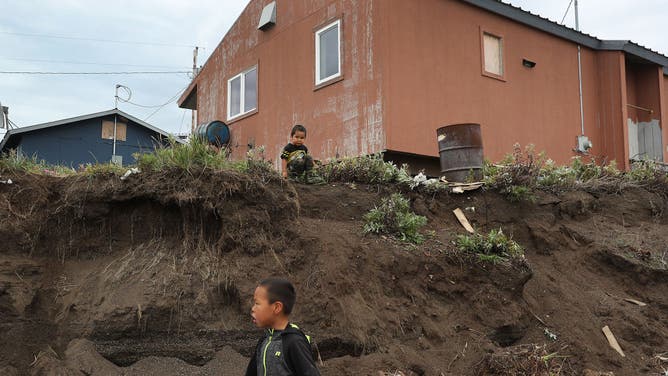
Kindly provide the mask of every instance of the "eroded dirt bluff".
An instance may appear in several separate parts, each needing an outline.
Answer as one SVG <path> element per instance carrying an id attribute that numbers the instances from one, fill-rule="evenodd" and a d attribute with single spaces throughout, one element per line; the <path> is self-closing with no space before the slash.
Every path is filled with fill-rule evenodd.
<path id="1" fill-rule="evenodd" d="M 13 185 L 0 185 L 0 374 L 69 375 L 240 375 L 259 334 L 249 321 L 250 298 L 258 279 L 278 274 L 293 280 L 300 296 L 292 319 L 317 340 L 323 375 L 376 375 L 400 371 L 406 375 L 548 375 L 548 369 L 565 376 L 611 371 L 616 375 L 658 375 L 667 364 L 656 355 L 668 352 L 668 205 L 665 197 L 639 188 L 615 193 L 576 191 L 557 196 L 541 193 L 535 203 L 510 203 L 494 192 L 479 191 L 463 195 L 405 193 L 411 198 L 413 210 L 429 218 L 427 242 L 417 247 L 391 239 L 361 234 L 362 216 L 395 188 L 344 184 L 317 186 L 293 185 L 281 180 L 228 173 L 200 173 L 168 172 L 136 175 L 123 182 L 114 176 L 59 178 L 29 175 L 12 175 Z M 451 212 L 458 207 L 463 208 L 477 231 L 501 228 L 526 248 L 526 262 L 493 265 L 473 261 L 454 251 L 453 239 L 464 232 Z M 627 357 L 622 357 L 609 346 L 601 328 L 609 326 Z M 623 299 L 632 298 L 648 304 L 640 307 Z"/>

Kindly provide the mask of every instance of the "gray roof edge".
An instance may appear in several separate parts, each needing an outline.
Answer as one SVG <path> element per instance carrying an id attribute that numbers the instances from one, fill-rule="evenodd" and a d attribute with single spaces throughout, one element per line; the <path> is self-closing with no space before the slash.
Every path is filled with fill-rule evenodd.
<path id="1" fill-rule="evenodd" d="M 124 117 L 138 124 L 164 136 L 168 138 L 171 134 L 131 115 L 117 109 L 108 110 L 59 120 L 51 122 L 43 123 L 30 126 L 17 128 L 11 130 L 6 134 L 14 134 L 23 133 L 65 124 L 111 115 L 116 114 Z"/>
<path id="2" fill-rule="evenodd" d="M 556 36 L 596 50 L 617 50 L 632 54 L 664 67 L 664 73 L 668 71 L 668 57 L 628 40 L 602 40 L 562 25 L 509 4 L 496 0 L 462 0 L 464 2 L 510 19 Z"/>
<path id="3" fill-rule="evenodd" d="M 11 136 L 18 134 L 52 127 L 85 120 L 111 115 L 116 114 L 124 117 L 140 125 L 166 137 L 171 137 L 180 143 L 186 142 L 163 130 L 135 117 L 117 109 L 113 109 L 70 118 L 63 119 L 51 122 L 43 123 L 30 126 L 12 129 L 7 132 L 0 143 L 0 150 L 4 149 L 4 146 Z"/>
<path id="4" fill-rule="evenodd" d="M 599 39 L 577 31 L 568 27 L 561 25 L 542 17 L 535 15 L 520 8 L 495 0 L 462 0 L 465 2 L 475 6 L 535 28 L 577 43 L 590 48 L 596 49 L 600 43 Z"/>

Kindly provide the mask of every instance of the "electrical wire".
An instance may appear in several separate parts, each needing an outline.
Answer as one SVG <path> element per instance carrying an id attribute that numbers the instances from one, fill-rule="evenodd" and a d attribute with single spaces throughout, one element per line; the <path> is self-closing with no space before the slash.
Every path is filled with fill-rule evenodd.
<path id="1" fill-rule="evenodd" d="M 560 23 L 560 24 L 564 24 L 564 21 L 566 17 L 567 16 L 573 2 L 573 0 L 570 0 L 569 4 Z"/>
<path id="2" fill-rule="evenodd" d="M 183 66 L 176 66 L 154 65 L 125 64 L 117 63 L 109 63 L 87 62 L 60 60 L 37 59 L 21 58 L 0 57 L 0 59 L 5 60 L 18 61 L 41 62 L 45 63 L 66 64 L 88 65 L 111 66 L 141 67 L 162 68 L 189 69 L 189 67 Z"/>
<path id="3" fill-rule="evenodd" d="M 38 75 L 126 75 L 149 74 L 185 74 L 192 73 L 192 71 L 127 71 L 105 72 L 59 72 L 37 71 L 0 71 L 0 74 L 20 74 L 31 75 L 29 74 Z"/>
<path id="4" fill-rule="evenodd" d="M 180 95 L 186 90 L 189 85 L 187 85 L 181 89 L 172 97 L 165 103 L 158 108 L 145 118 L 144 121 L 146 121 L 163 108 L 169 104 L 177 100 Z"/>
<path id="5" fill-rule="evenodd" d="M 122 85 L 117 85 L 117 88 L 122 89 L 127 93 L 127 98 L 123 98 L 119 96 L 115 96 L 118 101 L 139 107 L 144 108 L 159 108 L 164 106 L 164 105 L 169 103 L 169 102 L 164 104 L 154 105 L 146 105 L 135 103 L 131 101 L 130 100 L 132 96 L 132 92 L 130 88 L 126 86 Z"/>
<path id="6" fill-rule="evenodd" d="M 127 103 L 138 107 L 150 109 L 153 108 L 158 108 L 163 106 L 165 104 L 155 105 L 144 105 L 135 103 L 128 100 L 125 100 L 121 98 L 118 98 L 120 102 Z"/>
<path id="7" fill-rule="evenodd" d="M 124 40 L 99 39 L 95 38 L 78 37 L 59 35 L 38 34 L 28 33 L 11 32 L 5 31 L 0 31 L 0 34 L 12 35 L 30 37 L 40 38 L 61 39 L 74 40 L 89 41 L 109 43 L 125 44 L 140 45 L 146 45 L 168 47 L 183 47 L 192 48 L 196 47 L 195 45 L 177 44 L 170 43 L 152 42 L 122 41 Z"/>
<path id="8" fill-rule="evenodd" d="M 187 109 L 183 109 L 183 111 L 179 128 L 179 134 L 182 134 L 182 130 L 185 116 Z"/>

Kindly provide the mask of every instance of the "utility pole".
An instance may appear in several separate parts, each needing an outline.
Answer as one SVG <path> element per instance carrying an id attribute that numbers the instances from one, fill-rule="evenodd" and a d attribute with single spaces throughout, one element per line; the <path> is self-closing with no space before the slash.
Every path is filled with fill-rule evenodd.
<path id="1" fill-rule="evenodd" d="M 114 164 L 116 160 L 116 154 L 117 132 L 117 113 L 114 113 L 114 130 L 113 139 L 112 156 L 111 160 Z M 117 84 L 115 86 L 115 97 L 114 95 L 115 100 L 114 109 L 117 110 L 118 108 L 118 89 L 123 85 Z"/>
<path id="2" fill-rule="evenodd" d="M 120 88 L 127 92 L 128 98 L 122 101 L 129 101 L 132 95 L 132 93 L 129 87 L 120 84 L 116 84 L 115 86 L 114 107 L 115 111 L 114 116 L 114 128 L 112 154 L 112 162 L 122 166 L 122 156 L 116 156 L 117 142 L 117 114 L 119 97 L 118 93 Z"/>
<path id="3" fill-rule="evenodd" d="M 194 80 L 198 73 L 197 62 L 198 55 L 198 51 L 199 47 L 195 46 L 193 53 L 193 80 Z M 196 121 L 196 109 L 192 109 L 194 110 L 191 110 L 191 133 L 195 133 Z"/>

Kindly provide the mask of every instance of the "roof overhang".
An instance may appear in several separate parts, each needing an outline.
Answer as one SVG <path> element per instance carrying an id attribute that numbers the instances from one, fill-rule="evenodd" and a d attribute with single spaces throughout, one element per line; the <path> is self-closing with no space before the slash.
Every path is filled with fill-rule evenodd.
<path id="1" fill-rule="evenodd" d="M 639 45 L 631 41 L 625 40 L 601 40 L 597 38 L 568 27 L 557 23 L 514 6 L 497 0 L 461 0 L 466 3 L 484 9 L 488 11 L 542 31 L 573 42 L 582 46 L 597 50 L 623 51 L 628 54 L 636 56 L 655 64 L 662 66 L 664 70 L 664 74 L 668 75 L 668 57 L 657 52 Z"/>
<path id="2" fill-rule="evenodd" d="M 180 109 L 181 108 L 196 110 L 197 108 L 197 84 L 195 80 L 193 80 L 188 87 L 181 96 L 177 102 Z"/>
<path id="3" fill-rule="evenodd" d="M 114 109 L 105 111 L 69 118 L 46 123 L 12 129 L 7 132 L 0 143 L 0 150 L 2 150 L 10 138 L 15 135 L 52 127 L 68 124 L 91 119 L 113 115 L 117 115 L 125 118 L 139 125 L 149 129 L 167 138 L 171 137 L 180 143 L 184 143 L 186 141 L 181 140 L 167 132 L 148 123 L 124 112 L 117 109 Z"/>

